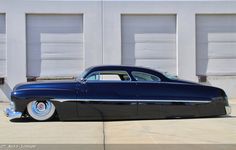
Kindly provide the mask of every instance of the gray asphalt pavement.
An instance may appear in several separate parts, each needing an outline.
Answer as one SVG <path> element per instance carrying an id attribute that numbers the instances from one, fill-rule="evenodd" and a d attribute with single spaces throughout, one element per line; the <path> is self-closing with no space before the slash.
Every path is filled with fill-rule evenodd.
<path id="1" fill-rule="evenodd" d="M 103 149 L 102 145 L 107 144 L 236 144 L 236 100 L 230 100 L 232 108 L 232 114 L 226 117 L 208 118 L 186 119 L 149 120 L 131 121 L 117 121 L 107 122 L 97 121 L 89 122 L 73 121 L 63 122 L 59 121 L 43 122 L 31 122 L 28 120 L 23 120 L 15 122 L 12 122 L 0 112 L 0 144 L 73 144 L 97 144 L 101 145 L 101 149 Z M 0 103 L 0 111 L 7 107 L 9 103 Z"/>

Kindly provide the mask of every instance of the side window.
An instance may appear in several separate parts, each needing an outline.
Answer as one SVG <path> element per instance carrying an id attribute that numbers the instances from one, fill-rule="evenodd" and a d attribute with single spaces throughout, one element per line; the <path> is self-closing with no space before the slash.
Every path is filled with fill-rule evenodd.
<path id="1" fill-rule="evenodd" d="M 162 80 L 160 78 L 154 75 L 148 73 L 142 72 L 134 71 L 131 73 L 133 77 L 134 77 L 136 81 L 152 81 L 159 82 Z"/>
<path id="2" fill-rule="evenodd" d="M 99 80 L 99 74 L 97 73 L 94 73 L 90 74 L 87 78 L 87 80 Z"/>
<path id="3" fill-rule="evenodd" d="M 95 80 L 104 81 L 129 81 L 131 80 L 127 72 L 125 71 L 97 71 L 99 72 L 90 73 L 92 74 L 88 75 L 87 80 L 91 81 Z"/>

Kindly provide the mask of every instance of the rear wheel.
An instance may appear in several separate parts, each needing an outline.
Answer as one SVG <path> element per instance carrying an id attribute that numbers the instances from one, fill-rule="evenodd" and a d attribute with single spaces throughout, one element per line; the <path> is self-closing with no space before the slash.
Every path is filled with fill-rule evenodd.
<path id="1" fill-rule="evenodd" d="M 52 102 L 45 100 L 47 101 L 38 101 L 37 100 L 30 102 L 27 106 L 27 110 L 30 116 L 31 117 L 36 120 L 39 121 L 45 121 L 50 119 L 53 118 L 53 117 L 55 113 L 55 107 Z"/>

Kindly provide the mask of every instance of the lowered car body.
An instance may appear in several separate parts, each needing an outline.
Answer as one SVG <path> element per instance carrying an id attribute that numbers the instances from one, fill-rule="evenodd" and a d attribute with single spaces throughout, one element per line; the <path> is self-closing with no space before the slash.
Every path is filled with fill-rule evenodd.
<path id="1" fill-rule="evenodd" d="M 170 78 L 157 71 L 141 67 L 119 66 L 97 66 L 86 69 L 82 75 L 75 80 L 65 81 L 41 82 L 35 82 L 16 85 L 11 95 L 11 107 L 4 112 L 11 118 L 19 118 L 25 116 L 29 116 L 36 120 L 42 121 L 50 119 L 56 115 L 62 120 L 112 120 L 147 119 L 169 118 L 202 117 L 208 117 L 226 115 L 230 113 L 230 108 L 226 94 L 222 89 L 181 80 Z"/>

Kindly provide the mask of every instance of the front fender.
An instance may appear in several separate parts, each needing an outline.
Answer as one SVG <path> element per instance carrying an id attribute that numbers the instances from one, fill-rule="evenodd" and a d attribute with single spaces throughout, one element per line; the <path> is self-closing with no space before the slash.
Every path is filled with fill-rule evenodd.
<path id="1" fill-rule="evenodd" d="M 75 92 L 73 90 L 63 89 L 51 89 L 47 88 L 49 89 L 24 89 L 13 91 L 11 94 L 11 99 L 15 104 L 15 110 L 20 112 L 24 112 L 26 109 L 28 103 L 34 100 L 44 100 L 57 99 L 61 99 L 76 98 Z"/>

